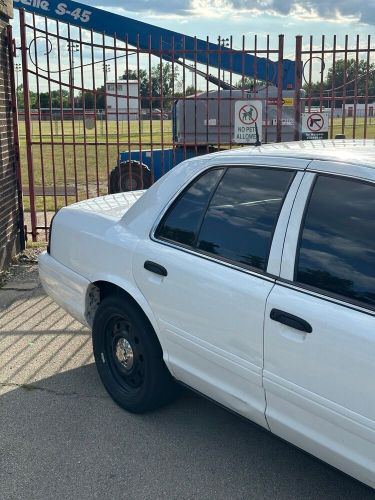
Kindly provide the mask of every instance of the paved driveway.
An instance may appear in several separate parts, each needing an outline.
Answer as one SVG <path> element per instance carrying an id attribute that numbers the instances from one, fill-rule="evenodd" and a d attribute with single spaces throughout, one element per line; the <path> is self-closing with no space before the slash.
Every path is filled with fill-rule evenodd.
<path id="1" fill-rule="evenodd" d="M 115 405 L 103 389 L 93 364 L 90 333 L 55 305 L 38 287 L 30 291 L 0 291 L 0 499 L 58 499 L 62 498 L 145 499 L 375 499 L 374 492 L 244 420 L 186 390 L 176 403 L 156 412 L 140 416 L 128 414 Z"/>

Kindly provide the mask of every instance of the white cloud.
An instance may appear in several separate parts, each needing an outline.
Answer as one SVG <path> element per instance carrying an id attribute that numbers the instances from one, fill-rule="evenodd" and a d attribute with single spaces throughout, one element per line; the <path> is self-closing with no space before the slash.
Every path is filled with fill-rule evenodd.
<path id="1" fill-rule="evenodd" d="M 292 16 L 296 18 L 310 21 L 323 19 L 333 22 L 345 23 L 352 22 L 361 22 L 367 24 L 375 24 L 375 2 L 366 0 L 358 0 L 354 2 L 350 0 L 340 0 L 333 2 L 326 0 L 198 0 L 171 0 L 164 2 L 153 0 L 127 0 L 125 7 L 123 0 L 110 0 L 110 6 L 123 9 L 129 12 L 142 12 L 163 17 L 205 16 L 214 18 L 247 14 L 258 15 L 264 13 L 273 15 Z M 103 6 L 102 0 L 91 0 L 91 4 L 98 6 Z M 107 3 L 104 8 L 109 8 Z"/>

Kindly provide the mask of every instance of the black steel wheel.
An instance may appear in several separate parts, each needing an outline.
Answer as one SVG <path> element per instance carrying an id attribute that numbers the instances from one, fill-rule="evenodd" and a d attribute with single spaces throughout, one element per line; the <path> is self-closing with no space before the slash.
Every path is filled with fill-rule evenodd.
<path id="1" fill-rule="evenodd" d="M 162 350 L 154 331 L 147 319 L 136 307 L 120 295 L 106 297 L 100 304 L 95 316 L 93 328 L 93 349 L 97 368 L 102 381 L 106 389 L 113 399 L 123 408 L 134 413 L 141 413 L 156 408 L 170 400 L 175 392 L 174 382 L 163 360 Z"/>

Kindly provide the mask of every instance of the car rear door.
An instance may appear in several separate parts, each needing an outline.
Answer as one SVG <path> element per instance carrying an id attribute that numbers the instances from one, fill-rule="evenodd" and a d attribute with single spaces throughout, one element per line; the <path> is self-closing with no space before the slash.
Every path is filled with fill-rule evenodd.
<path id="1" fill-rule="evenodd" d="M 137 249 L 133 264 L 133 271 L 137 283 L 157 317 L 167 363 L 176 378 L 230 408 L 265 426 L 265 399 L 262 384 L 263 352 L 263 328 L 266 299 L 275 282 L 269 270 L 279 271 L 282 244 L 292 203 L 303 174 L 287 168 L 269 168 L 250 166 L 224 166 L 214 167 L 192 183 L 175 201 L 163 216 L 152 238 L 141 242 Z M 280 223 L 274 231 L 277 219 Z"/>
<path id="2" fill-rule="evenodd" d="M 316 173 L 306 173 L 295 201 L 287 231 L 282 261 L 281 276 L 268 297 L 265 318 L 264 377 L 267 405 L 266 415 L 271 431 L 365 482 L 375 487 L 375 393 L 374 389 L 375 353 L 375 184 L 364 179 L 348 177 L 351 167 L 345 166 L 345 177 L 334 172 L 343 172 L 343 167 L 332 168 L 329 174 L 322 172 L 322 164 L 315 162 Z"/>

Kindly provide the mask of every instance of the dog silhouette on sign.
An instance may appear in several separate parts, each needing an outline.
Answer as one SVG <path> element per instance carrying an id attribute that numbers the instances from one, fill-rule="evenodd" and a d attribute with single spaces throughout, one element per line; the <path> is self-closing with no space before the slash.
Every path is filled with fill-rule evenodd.
<path id="1" fill-rule="evenodd" d="M 242 118 L 244 121 L 249 120 L 247 121 L 252 121 L 253 119 L 253 108 L 249 108 L 249 110 L 245 111 L 244 109 L 242 112 Z"/>

